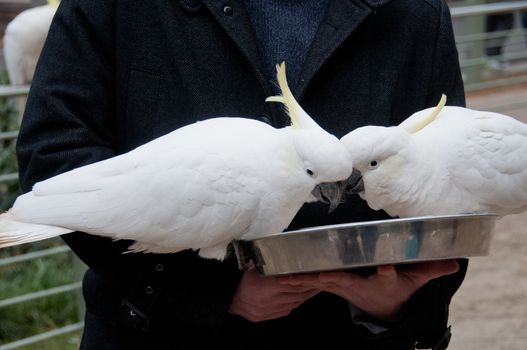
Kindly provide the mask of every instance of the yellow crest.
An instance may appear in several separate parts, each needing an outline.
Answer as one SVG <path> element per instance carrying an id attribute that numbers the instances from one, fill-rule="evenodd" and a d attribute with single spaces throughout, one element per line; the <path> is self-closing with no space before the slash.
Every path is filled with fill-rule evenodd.
<path id="1" fill-rule="evenodd" d="M 47 0 L 48 5 L 55 7 L 58 7 L 60 2 L 59 0 Z"/>
<path id="2" fill-rule="evenodd" d="M 288 85 L 287 80 L 285 66 L 285 62 L 280 63 L 282 64 L 277 64 L 276 68 L 277 70 L 277 79 L 281 92 L 281 96 L 271 96 L 265 99 L 266 102 L 278 102 L 283 104 L 291 121 L 291 125 L 295 128 L 299 127 L 298 121 L 296 117 L 299 108 L 300 110 L 301 108 L 296 101 Z"/>
<path id="3" fill-rule="evenodd" d="M 288 85 L 286 76 L 285 63 L 283 62 L 276 66 L 277 70 L 277 79 L 281 92 L 281 96 L 273 96 L 266 98 L 265 102 L 279 102 L 283 104 L 290 119 L 292 128 L 317 130 L 326 132 L 303 110 L 303 109 L 295 99 Z"/>
<path id="4" fill-rule="evenodd" d="M 443 94 L 437 106 L 433 109 L 431 113 L 426 116 L 414 121 L 415 120 L 406 120 L 402 122 L 399 126 L 403 128 L 411 134 L 416 133 L 421 130 L 436 119 L 436 118 L 440 113 L 446 103 L 447 98 L 445 94 Z"/>

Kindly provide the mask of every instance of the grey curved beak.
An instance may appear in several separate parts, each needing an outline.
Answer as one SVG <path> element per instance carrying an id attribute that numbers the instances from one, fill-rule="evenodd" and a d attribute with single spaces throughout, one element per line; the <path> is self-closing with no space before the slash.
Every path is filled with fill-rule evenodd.
<path id="1" fill-rule="evenodd" d="M 342 201 L 343 195 L 346 189 L 345 181 L 338 181 L 340 182 L 326 183 L 322 183 L 316 186 L 312 192 L 312 195 L 319 201 L 329 204 L 329 208 L 328 212 L 330 213 L 335 210 Z"/>
<path id="2" fill-rule="evenodd" d="M 355 169 L 353 169 L 353 171 L 349 178 L 346 181 L 347 185 L 346 186 L 346 193 L 352 194 L 356 194 L 360 193 L 364 191 L 364 185 L 363 178 L 361 172 Z"/>
<path id="3" fill-rule="evenodd" d="M 364 191 L 364 184 L 361 172 L 355 169 L 354 168 L 352 173 L 347 180 L 330 183 L 322 183 L 318 185 L 313 189 L 312 194 L 318 201 L 329 204 L 329 213 L 335 210 L 341 202 L 342 203 L 345 199 L 344 194 L 357 194 Z"/>

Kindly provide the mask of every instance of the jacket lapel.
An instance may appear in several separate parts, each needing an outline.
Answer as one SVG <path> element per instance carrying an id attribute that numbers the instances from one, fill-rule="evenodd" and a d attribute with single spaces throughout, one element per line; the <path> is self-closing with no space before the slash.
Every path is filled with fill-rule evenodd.
<path id="1" fill-rule="evenodd" d="M 302 68 L 298 85 L 295 95 L 302 96 L 310 81 L 324 63 L 348 36 L 359 26 L 370 13 L 374 12 L 376 7 L 381 6 L 392 0 L 364 0 L 360 1 L 350 0 L 329 0 L 327 12 L 312 43 Z M 251 65 L 267 95 L 271 92 L 262 71 L 262 65 L 258 49 L 256 36 L 242 0 L 230 0 L 227 5 L 224 1 L 208 0 L 201 0 L 243 54 Z M 224 7 L 229 6 L 230 10 Z"/>
<path id="2" fill-rule="evenodd" d="M 328 6 L 326 14 L 312 43 L 309 51 L 302 68 L 298 85 L 298 90 L 296 95 L 300 97 L 303 95 L 311 80 L 324 63 L 342 43 L 364 20 L 369 14 L 375 11 L 375 8 L 389 2 L 391 0 L 363 0 L 362 2 L 350 0 L 330 0 Z"/>
<path id="3" fill-rule="evenodd" d="M 250 63 L 254 71 L 267 94 L 270 94 L 269 88 L 262 72 L 262 65 L 258 50 L 257 41 L 253 28 L 244 5 L 243 0 L 230 0 L 227 5 L 224 1 L 206 0 L 202 1 L 217 21 L 236 45 Z"/>

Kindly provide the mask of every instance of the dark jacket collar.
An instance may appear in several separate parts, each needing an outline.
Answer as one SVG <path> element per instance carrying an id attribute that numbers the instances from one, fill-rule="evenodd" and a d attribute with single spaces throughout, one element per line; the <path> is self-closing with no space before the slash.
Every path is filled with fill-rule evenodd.
<path id="1" fill-rule="evenodd" d="M 348 0 L 330 0 L 327 8 L 325 17 L 320 25 L 319 29 L 312 42 L 306 58 L 299 78 L 297 96 L 301 96 L 316 73 L 324 63 L 342 43 L 363 21 L 372 10 L 367 6 L 358 1 Z"/>
<path id="2" fill-rule="evenodd" d="M 373 8 L 379 7 L 388 3 L 392 1 L 393 0 L 362 0 L 363 3 Z"/>
<path id="3" fill-rule="evenodd" d="M 247 14 L 243 0 L 230 0 L 225 2 L 214 0 L 201 0 L 208 9 L 227 34 L 251 64 L 260 82 L 268 95 L 271 93 L 265 80 L 261 67 L 262 67 L 258 49 L 256 36 L 248 14 Z"/>
<path id="4" fill-rule="evenodd" d="M 297 90 L 293 92 L 297 96 L 301 96 L 318 70 L 348 36 L 361 24 L 364 19 L 378 7 L 386 4 L 392 0 L 330 0 L 326 14 L 312 43 L 301 72 Z M 205 5 L 230 38 L 242 52 L 252 66 L 267 94 L 270 93 L 267 83 L 262 72 L 256 37 L 244 5 L 243 0 L 230 0 L 226 2 L 213 0 L 180 0 L 180 4 L 189 12 L 195 12 Z M 226 9 L 227 5 L 231 9 Z"/>

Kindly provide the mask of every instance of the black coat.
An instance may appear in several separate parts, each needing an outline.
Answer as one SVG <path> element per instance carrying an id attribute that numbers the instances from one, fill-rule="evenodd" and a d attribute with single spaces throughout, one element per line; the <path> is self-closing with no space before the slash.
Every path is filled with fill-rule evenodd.
<path id="1" fill-rule="evenodd" d="M 17 147 L 22 188 L 26 191 L 36 182 L 73 168 L 125 152 L 156 137 L 196 120 L 222 116 L 240 116 L 260 119 L 280 128 L 287 122 L 280 108 L 263 100 L 274 93 L 271 84 L 263 75 L 254 34 L 242 1 L 184 0 L 63 0 L 51 27 L 31 89 Z M 90 268 L 83 281 L 88 314 L 84 345 L 91 349 L 127 349 L 162 348 L 160 344 L 167 341 L 181 343 L 187 335 L 200 334 L 199 340 L 232 337 L 230 344 L 251 342 L 252 346 L 275 344 L 278 338 L 284 336 L 298 344 L 305 340 L 343 341 L 355 349 L 389 349 L 410 348 L 417 340 L 426 346 L 437 340 L 445 331 L 449 300 L 463 279 L 466 265 L 455 275 L 431 281 L 413 297 L 403 320 L 381 335 L 375 336 L 351 322 L 347 301 L 333 295 L 323 293 L 311 299 L 286 317 L 272 321 L 252 323 L 227 313 L 241 274 L 234 259 L 220 262 L 201 259 L 189 251 L 168 255 L 140 254 L 121 254 L 128 243 L 73 232 L 63 238 Z M 304 108 L 324 128 L 339 137 L 364 124 L 393 125 L 418 110 L 436 105 L 442 93 L 447 93 L 449 104 L 464 105 L 464 93 L 447 5 L 441 0 L 333 0 L 312 44 L 294 93 Z M 326 205 L 306 205 L 291 224 L 292 228 L 334 223 L 387 218 L 386 213 L 369 210 L 363 201 L 355 199 L 328 215 Z M 130 192 L 130 201 L 141 201 Z M 166 191 L 177 191 L 177 183 Z"/>

